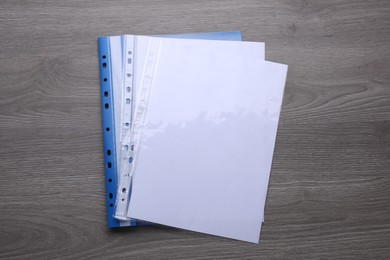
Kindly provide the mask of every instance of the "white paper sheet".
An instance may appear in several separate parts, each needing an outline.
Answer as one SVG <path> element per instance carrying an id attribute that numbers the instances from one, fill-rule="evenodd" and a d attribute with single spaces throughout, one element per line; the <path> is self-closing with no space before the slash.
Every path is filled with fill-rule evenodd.
<path id="1" fill-rule="evenodd" d="M 225 52 L 211 49 L 205 44 L 190 45 L 169 39 L 155 39 L 161 42 L 159 56 L 154 73 L 151 93 L 142 136 L 135 161 L 132 192 L 128 213 L 129 217 L 180 228 L 251 242 L 258 243 L 278 123 L 287 71 L 288 66 L 264 61 L 259 58 L 252 58 L 241 54 L 240 50 L 230 55 Z M 253 52 L 251 56 L 256 57 L 258 53 Z"/>

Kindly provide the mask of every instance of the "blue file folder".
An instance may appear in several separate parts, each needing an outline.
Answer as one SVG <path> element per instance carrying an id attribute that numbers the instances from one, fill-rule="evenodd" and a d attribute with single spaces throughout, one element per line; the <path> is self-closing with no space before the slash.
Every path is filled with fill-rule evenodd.
<path id="1" fill-rule="evenodd" d="M 114 213 L 114 204 L 116 200 L 117 184 L 117 170 L 116 154 L 117 152 L 115 138 L 115 123 L 113 95 L 112 80 L 112 63 L 110 47 L 110 37 L 108 36 L 98 37 L 98 47 L 99 59 L 101 92 L 102 112 L 102 122 L 103 134 L 105 175 L 106 191 L 107 223 L 110 228 L 125 226 L 133 226 L 142 225 L 142 223 L 135 220 L 127 221 L 118 220 L 113 217 Z M 181 34 L 179 35 L 159 35 L 159 37 L 194 39 L 203 39 L 222 40 L 241 41 L 241 32 L 213 32 L 211 33 Z"/>

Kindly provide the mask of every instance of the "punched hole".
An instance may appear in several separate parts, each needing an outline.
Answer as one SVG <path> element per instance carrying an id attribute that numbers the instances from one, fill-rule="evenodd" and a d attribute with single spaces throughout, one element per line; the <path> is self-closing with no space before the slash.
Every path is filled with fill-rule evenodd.
<path id="1" fill-rule="evenodd" d="M 106 55 L 103 55 L 102 58 L 105 59 L 106 59 Z"/>
<path id="2" fill-rule="evenodd" d="M 108 162 L 107 166 L 109 167 L 107 168 L 111 168 L 112 166 L 111 162 Z"/>
<path id="3" fill-rule="evenodd" d="M 131 151 L 134 151 L 134 145 L 131 146 Z"/>
<path id="4" fill-rule="evenodd" d="M 108 97 L 108 92 L 106 90 L 104 93 L 105 98 L 106 97 Z"/>
<path id="5" fill-rule="evenodd" d="M 128 149 L 128 145 L 125 145 L 124 147 L 127 152 Z"/>
<path id="6" fill-rule="evenodd" d="M 107 82 L 107 78 L 102 79 L 105 81 L 103 82 Z"/>
<path id="7" fill-rule="evenodd" d="M 107 64 L 105 62 L 102 64 L 103 68 L 106 68 L 107 66 Z"/>
<path id="8" fill-rule="evenodd" d="M 125 201 L 125 198 L 122 198 L 122 201 Z"/>
<path id="9" fill-rule="evenodd" d="M 129 87 L 127 87 L 127 92 L 130 92 L 131 90 L 131 88 Z"/>
<path id="10" fill-rule="evenodd" d="M 113 207 L 113 203 L 110 203 L 109 206 L 112 207 Z"/>
<path id="11" fill-rule="evenodd" d="M 107 150 L 107 155 L 110 156 L 111 154 L 111 150 Z"/>
<path id="12" fill-rule="evenodd" d="M 127 122 L 125 124 L 127 128 L 129 126 L 129 122 Z"/>
<path id="13" fill-rule="evenodd" d="M 129 163 L 132 163 L 133 161 L 133 157 L 129 157 Z"/>
<path id="14" fill-rule="evenodd" d="M 108 126 L 106 129 L 107 132 L 111 130 L 110 129 Z"/>
<path id="15" fill-rule="evenodd" d="M 107 103 L 105 103 L 105 109 L 108 109 L 109 108 L 109 104 Z"/>
<path id="16" fill-rule="evenodd" d="M 112 199 L 113 198 L 113 194 L 111 193 L 109 193 L 109 198 Z"/>
<path id="17" fill-rule="evenodd" d="M 131 56 L 132 52 L 133 51 L 128 51 L 128 55 L 129 53 Z"/>
<path id="18" fill-rule="evenodd" d="M 131 74 L 129 73 L 128 72 L 127 77 L 131 77 Z"/>
<path id="19" fill-rule="evenodd" d="M 128 63 L 131 64 L 132 60 L 131 58 L 128 58 Z"/>
<path id="20" fill-rule="evenodd" d="M 112 180 L 111 177 L 110 179 L 109 177 L 108 182 L 110 182 L 111 184 Z"/>
<path id="21" fill-rule="evenodd" d="M 122 193 L 126 193 L 126 188 L 122 188 Z"/>
<path id="22" fill-rule="evenodd" d="M 126 100 L 126 104 L 130 104 L 130 100 L 131 101 L 128 97 Z"/>

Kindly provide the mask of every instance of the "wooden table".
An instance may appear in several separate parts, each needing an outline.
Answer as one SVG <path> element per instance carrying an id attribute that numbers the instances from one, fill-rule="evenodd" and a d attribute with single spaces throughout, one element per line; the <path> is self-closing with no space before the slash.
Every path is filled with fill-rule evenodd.
<path id="1" fill-rule="evenodd" d="M 33 1 L 1 0 L 0 8 L 0 259 L 100 258 L 181 259 L 186 258 L 209 259 L 225 258 L 280 259 L 390 259 L 390 2 L 386 0 L 367 1 L 359 0 L 304 1 L 272 0 L 179 1 L 103 0 Z M 245 41 L 266 41 L 266 59 L 288 64 L 289 70 L 274 158 L 264 224 L 259 245 L 161 227 L 144 227 L 109 230 L 106 226 L 99 75 L 97 53 L 97 36 L 125 34 L 165 34 L 241 30 Z"/>

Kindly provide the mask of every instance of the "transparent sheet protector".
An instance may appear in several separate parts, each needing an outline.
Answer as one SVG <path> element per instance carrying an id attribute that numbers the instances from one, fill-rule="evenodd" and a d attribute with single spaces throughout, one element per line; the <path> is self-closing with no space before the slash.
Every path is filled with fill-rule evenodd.
<path id="1" fill-rule="evenodd" d="M 264 43 L 254 42 L 225 41 L 217 40 L 182 39 L 181 39 L 165 39 L 165 43 L 173 43 L 186 44 L 186 46 L 194 46 L 201 45 L 208 49 L 210 53 L 219 52 L 224 53 L 227 55 L 238 55 L 246 57 L 251 57 L 254 55 L 260 59 L 264 59 L 265 53 L 265 48 Z M 132 91 L 133 97 L 138 95 L 138 90 L 142 83 L 142 77 L 139 75 L 143 75 L 147 58 L 147 54 L 152 40 L 155 39 L 162 39 L 162 38 L 143 36 L 135 36 L 134 43 L 134 64 L 133 83 L 134 83 Z M 131 191 L 130 185 L 124 181 L 122 176 L 119 176 L 119 182 L 115 207 L 115 217 L 119 219 L 129 218 L 127 216 L 128 201 L 130 200 L 130 194 L 121 190 Z M 137 107 L 137 102 L 138 98 L 133 98 L 133 107 Z M 127 164 L 128 160 L 125 156 L 121 155 L 121 159 Z M 130 40 L 133 36 L 125 36 L 127 37 L 126 41 Z M 126 54 L 129 51 L 125 50 Z M 124 173 L 128 172 L 126 169 Z M 135 109 L 133 111 L 134 114 Z"/>
<path id="2" fill-rule="evenodd" d="M 114 111 L 111 119 L 106 118 L 106 120 L 111 120 L 112 125 L 115 121 L 117 128 L 119 125 L 119 120 L 121 117 L 121 109 L 113 109 L 116 102 L 118 107 L 118 102 L 121 102 L 123 87 L 123 79 L 125 67 L 125 63 L 123 58 L 125 55 L 124 40 L 127 37 L 123 36 L 116 36 L 106 37 L 108 42 L 105 42 L 104 37 L 99 37 L 98 41 L 99 43 L 99 51 L 108 51 L 109 53 L 110 60 L 108 67 L 110 71 L 109 83 L 101 83 L 105 86 L 108 85 L 111 91 L 108 95 L 112 94 L 112 102 L 111 109 Z M 241 41 L 242 39 L 241 32 L 235 31 L 229 32 L 214 32 L 198 33 L 184 34 L 162 35 L 157 37 L 174 38 L 213 40 L 236 41 Z M 114 216 L 111 214 L 108 218 L 108 226 L 110 227 L 143 225 L 144 224 L 134 220 L 129 221 L 127 220 L 113 221 Z M 116 170 L 121 167 L 117 167 L 117 161 L 120 157 L 120 154 L 116 150 L 112 153 L 115 157 L 110 159 L 106 157 L 111 155 L 105 154 L 105 159 L 114 164 L 112 168 L 117 176 L 114 180 L 115 185 L 115 189 L 117 189 L 117 183 L 119 171 Z M 111 207 L 112 198 L 116 198 L 116 191 L 107 193 L 108 202 L 107 207 Z M 120 140 L 120 129 L 117 131 L 113 131 L 113 135 L 114 139 L 112 141 L 118 145 Z M 104 141 L 109 144 L 109 139 Z M 110 183 L 110 177 L 106 180 Z M 105 59 L 103 55 L 100 59 Z M 117 65 L 122 63 L 122 67 Z M 116 129 L 115 125 L 113 125 L 113 129 Z M 106 97 L 105 100 L 109 97 L 104 95 Z M 116 116 L 117 120 L 114 119 Z"/>
<path id="3" fill-rule="evenodd" d="M 261 227 L 275 141 L 287 71 L 286 65 L 267 62 L 257 57 L 259 52 L 250 52 L 245 56 L 240 44 L 236 46 L 238 50 L 225 52 L 211 48 L 208 44 L 194 44 L 166 39 L 154 39 L 161 43 L 152 81 L 152 87 L 148 102 L 147 112 L 135 160 L 132 187 L 132 196 L 129 204 L 128 217 L 199 232 L 251 242 L 258 243 Z"/>

